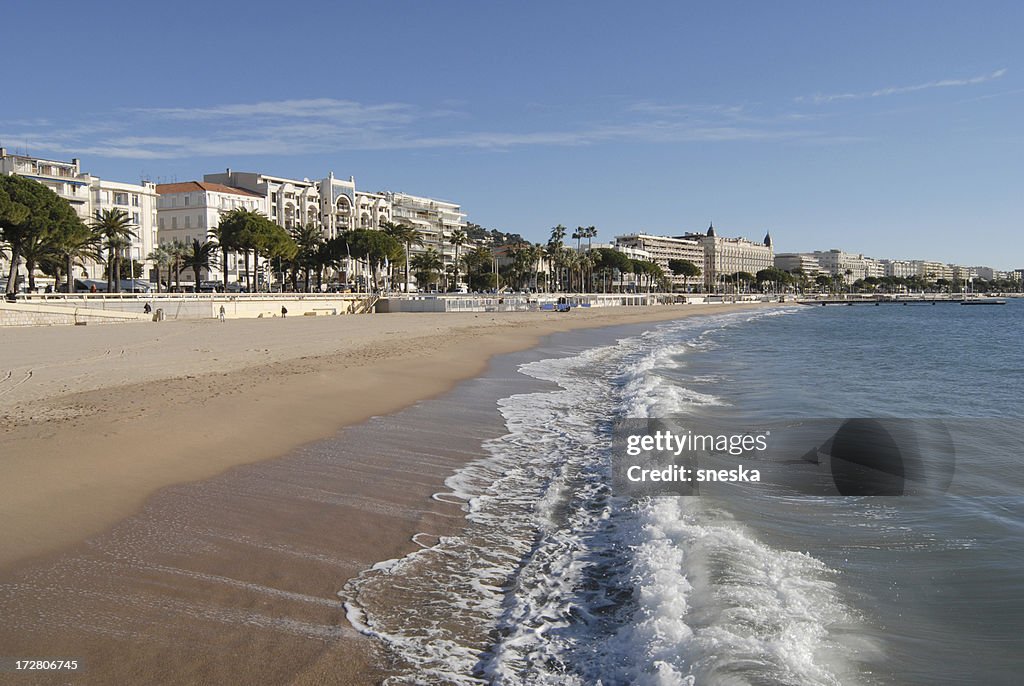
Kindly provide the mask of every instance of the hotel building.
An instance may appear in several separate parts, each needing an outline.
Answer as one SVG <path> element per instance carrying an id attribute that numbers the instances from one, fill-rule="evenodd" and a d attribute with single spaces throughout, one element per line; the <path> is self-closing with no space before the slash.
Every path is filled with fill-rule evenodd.
<path id="1" fill-rule="evenodd" d="M 449 241 L 454 231 L 466 229 L 465 215 L 458 204 L 450 202 L 398 192 L 386 192 L 381 195 L 390 205 L 393 222 L 411 226 L 421 234 L 423 245 L 412 245 L 412 254 L 423 252 L 429 248 L 433 248 L 441 254 L 446 268 L 454 265 L 455 257 L 455 247 Z M 457 249 L 460 257 L 476 247 L 476 242 L 468 240 Z M 460 267 L 459 271 L 461 275 L 465 271 Z"/>
<path id="2" fill-rule="evenodd" d="M 6 149 L 0 147 L 0 174 L 20 176 L 40 182 L 69 203 L 79 217 L 87 224 L 94 220 L 97 211 L 115 209 L 124 211 L 132 224 L 134 235 L 124 258 L 126 264 L 148 264 L 146 258 L 156 243 L 157 213 L 157 197 L 155 184 L 148 182 L 137 184 L 109 181 L 82 171 L 78 157 L 68 162 L 8 153 Z M 103 280 L 105 264 L 87 260 L 81 271 L 76 270 L 76 277 Z M 140 270 L 144 279 L 147 275 L 145 266 Z"/>
<path id="3" fill-rule="evenodd" d="M 705 288 L 712 289 L 721 277 L 728 276 L 741 271 L 753 275 L 774 265 L 774 254 L 771 236 L 767 232 L 761 244 L 742 238 L 729 238 L 718 236 L 712 223 L 705 234 L 690 234 L 702 245 L 704 253 L 703 273 Z"/>
<path id="4" fill-rule="evenodd" d="M 287 230 L 291 230 L 299 226 L 323 226 L 321 211 L 321 201 L 318 183 L 305 178 L 301 180 L 273 176 L 261 173 L 232 171 L 229 167 L 224 173 L 205 174 L 203 178 L 205 182 L 246 190 L 265 199 L 266 214 L 273 221 Z"/>
<path id="5" fill-rule="evenodd" d="M 812 278 L 820 273 L 822 269 L 818 261 L 814 256 L 803 253 L 781 253 L 774 256 L 773 262 L 775 267 L 784 271 L 793 272 L 798 269 L 802 271 L 803 274 Z"/>
<path id="6" fill-rule="evenodd" d="M 336 178 L 332 171 L 328 177 L 318 183 L 321 206 L 320 222 L 324 230 L 325 238 L 333 238 L 345 230 L 360 229 L 379 230 L 384 222 L 391 222 L 392 212 L 391 203 L 385 195 L 380 193 L 371 193 L 357 190 L 354 177 L 350 176 L 347 180 Z"/>
<path id="7" fill-rule="evenodd" d="M 202 242 L 209 239 L 211 233 L 219 224 L 221 215 L 234 209 L 241 208 L 267 214 L 266 197 L 247 190 L 208 182 L 191 181 L 182 183 L 160 184 L 156 187 L 158 198 L 157 204 L 159 245 L 178 240 L 190 246 L 193 239 Z M 233 253 L 228 256 L 227 269 L 230 281 L 239 281 L 244 262 Z M 223 279 L 224 266 L 218 262 L 207 277 L 211 280 Z"/>
<path id="8" fill-rule="evenodd" d="M 642 255 L 659 265 L 674 287 L 683 287 L 686 281 L 685 277 L 673 275 L 669 265 L 669 260 L 686 260 L 704 270 L 705 258 L 704 246 L 695 237 L 675 237 L 659 236 L 643 233 L 632 233 L 615 237 L 615 248 L 635 259 L 641 259 L 635 255 Z M 699 280 L 690 279 L 690 284 L 699 283 Z"/>

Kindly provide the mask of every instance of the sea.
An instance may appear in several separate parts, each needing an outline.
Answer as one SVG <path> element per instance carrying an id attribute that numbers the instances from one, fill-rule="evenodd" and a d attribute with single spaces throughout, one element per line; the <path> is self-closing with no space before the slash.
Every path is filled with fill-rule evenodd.
<path id="1" fill-rule="evenodd" d="M 557 334 L 532 351 L 498 358 L 486 374 L 410 411 L 429 414 L 451 434 L 465 433 L 474 415 L 458 408 L 492 408 L 498 420 L 434 499 L 459 504 L 465 518 L 456 536 L 417 535 L 417 552 L 367 569 L 340 591 L 351 625 L 380 641 L 386 650 L 388 684 L 662 685 L 666 686 L 1024 684 L 1024 489 L 1021 423 L 1024 388 L 1024 299 L 1003 305 L 966 307 L 958 304 L 808 307 L 796 305 L 685 318 L 671 322 Z M 694 496 L 627 497 L 612 488 L 613 434 L 620 420 L 670 417 L 698 425 L 704 419 L 919 418 L 979 429 L 958 442 L 955 489 L 925 497 L 817 496 L 766 491 Z M 445 446 L 435 441 L 411 447 L 409 459 L 421 459 Z"/>

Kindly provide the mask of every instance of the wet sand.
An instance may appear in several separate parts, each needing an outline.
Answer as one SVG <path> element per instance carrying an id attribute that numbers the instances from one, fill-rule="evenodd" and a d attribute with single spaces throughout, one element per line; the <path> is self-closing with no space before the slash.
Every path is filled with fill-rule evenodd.
<path id="1" fill-rule="evenodd" d="M 375 562 L 409 553 L 416 532 L 443 534 L 460 528 L 461 509 L 429 498 L 455 468 L 474 457 L 481 437 L 473 431 L 417 429 L 418 440 L 447 447 L 415 461 L 403 453 L 377 450 L 372 440 L 351 440 L 338 430 L 435 395 L 480 372 L 492 355 L 530 347 L 546 334 L 568 329 L 664 319 L 726 310 L 719 306 L 597 310 L 563 315 L 522 314 L 396 315 L 267 321 L 197 322 L 6 331 L 4 369 L 13 373 L 0 387 L 0 410 L 5 416 L 0 494 L 0 618 L 0 657 L 78 658 L 84 663 L 78 674 L 57 676 L 0 674 L 0 683 L 90 683 L 315 684 L 378 683 L 376 645 L 347 626 L 337 593 L 346 580 Z"/>

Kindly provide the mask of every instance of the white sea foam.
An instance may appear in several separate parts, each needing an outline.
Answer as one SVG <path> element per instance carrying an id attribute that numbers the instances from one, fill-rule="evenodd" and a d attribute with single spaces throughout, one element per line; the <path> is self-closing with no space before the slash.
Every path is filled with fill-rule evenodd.
<path id="1" fill-rule="evenodd" d="M 397 673 L 387 683 L 514 684 L 641 684 L 678 685 L 740 683 L 832 684 L 852 682 L 848 650 L 829 629 L 856 621 L 836 596 L 836 575 L 811 556 L 775 549 L 759 541 L 723 509 L 697 498 L 671 498 L 629 502 L 612 496 L 609 485 L 610 422 L 616 418 L 678 415 L 725 401 L 685 387 L 685 357 L 693 351 L 716 345 L 714 331 L 746 320 L 747 314 L 673 323 L 612 345 L 523 365 L 521 373 L 558 384 L 559 390 L 513 395 L 498 402 L 508 434 L 484 444 L 488 456 L 460 470 L 445 482 L 449 492 L 434 497 L 463 504 L 468 522 L 466 532 L 364 574 L 343 591 L 350 622 L 359 630 L 382 639 L 397 655 Z"/>

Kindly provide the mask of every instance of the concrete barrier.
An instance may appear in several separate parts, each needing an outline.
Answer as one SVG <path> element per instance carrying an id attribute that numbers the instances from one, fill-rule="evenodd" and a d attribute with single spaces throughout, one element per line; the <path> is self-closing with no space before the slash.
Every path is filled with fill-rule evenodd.
<path id="1" fill-rule="evenodd" d="M 152 315 L 133 312 L 113 312 L 74 306 L 58 306 L 27 301 L 12 303 L 0 302 L 0 326 L 37 326 L 94 324 L 137 321 L 152 321 Z"/>
<path id="2" fill-rule="evenodd" d="M 81 294 L 72 296 L 58 295 L 18 297 L 17 306 L 45 307 L 56 313 L 71 310 L 106 313 L 114 316 L 125 315 L 124 320 L 133 319 L 135 314 L 142 315 L 147 302 L 154 311 L 162 309 L 166 320 L 217 318 L 223 305 L 226 319 L 281 317 L 281 307 L 285 306 L 290 316 L 303 316 L 308 313 L 319 315 L 357 313 L 368 298 L 362 294 L 243 294 L 239 295 L 221 294 L 134 294 L 112 295 Z M 144 315 L 147 320 L 152 317 Z"/>

